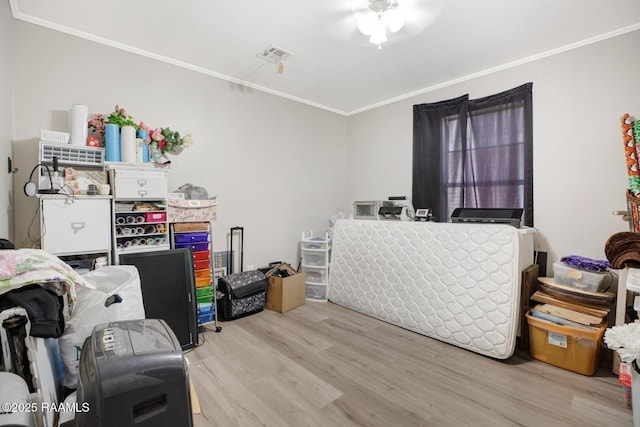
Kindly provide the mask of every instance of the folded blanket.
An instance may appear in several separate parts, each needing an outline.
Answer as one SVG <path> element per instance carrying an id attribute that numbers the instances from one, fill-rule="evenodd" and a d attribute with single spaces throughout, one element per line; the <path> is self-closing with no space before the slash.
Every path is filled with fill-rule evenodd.
<path id="1" fill-rule="evenodd" d="M 611 236 L 607 241 L 605 245 L 605 255 L 612 268 L 619 269 L 626 267 L 640 267 L 640 233 L 628 232 L 620 232 Z"/>
<path id="2" fill-rule="evenodd" d="M 609 262 L 606 260 L 602 260 L 592 259 L 587 257 L 575 255 L 561 257 L 560 261 L 565 264 L 578 269 L 587 271 L 596 272 L 606 272 L 609 267 Z"/>
<path id="3" fill-rule="evenodd" d="M 68 295 L 68 301 L 71 312 L 76 301 L 76 286 L 82 286 L 93 287 L 70 266 L 54 255 L 39 249 L 19 249 L 15 250 L 0 250 L 0 295 L 12 290 L 34 284 L 43 285 L 60 283 Z"/>

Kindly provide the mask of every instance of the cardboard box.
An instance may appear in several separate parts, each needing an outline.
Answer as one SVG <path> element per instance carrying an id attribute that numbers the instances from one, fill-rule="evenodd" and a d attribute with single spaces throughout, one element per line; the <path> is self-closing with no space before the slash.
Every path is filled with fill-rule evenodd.
<path id="1" fill-rule="evenodd" d="M 267 292 L 266 309 L 283 313 L 305 304 L 305 275 L 303 271 L 292 276 L 282 278 L 273 276 L 269 277 L 269 287 Z"/>

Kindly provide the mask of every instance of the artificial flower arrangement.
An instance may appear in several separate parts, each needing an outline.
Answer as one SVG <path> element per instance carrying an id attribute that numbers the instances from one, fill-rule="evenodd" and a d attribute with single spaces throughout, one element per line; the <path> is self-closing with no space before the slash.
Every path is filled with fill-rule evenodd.
<path id="1" fill-rule="evenodd" d="M 640 323 L 636 322 L 615 326 L 613 326 L 605 331 L 604 340 L 608 348 L 617 351 L 622 362 L 630 363 L 635 362 L 636 366 L 640 365 Z"/>
<path id="2" fill-rule="evenodd" d="M 182 149 L 191 146 L 193 142 L 191 133 L 188 132 L 182 137 L 179 132 L 171 130 L 169 127 L 161 128 L 153 128 L 148 126 L 143 122 L 136 123 L 132 116 L 128 115 L 125 109 L 116 105 L 113 112 L 106 116 L 100 113 L 94 114 L 93 118 L 88 122 L 89 129 L 101 136 L 101 145 L 104 146 L 105 124 L 115 124 L 120 127 L 127 126 L 135 127 L 136 131 L 143 130 L 147 133 L 144 142 L 159 150 L 162 155 L 167 153 L 176 154 L 180 153 Z"/>

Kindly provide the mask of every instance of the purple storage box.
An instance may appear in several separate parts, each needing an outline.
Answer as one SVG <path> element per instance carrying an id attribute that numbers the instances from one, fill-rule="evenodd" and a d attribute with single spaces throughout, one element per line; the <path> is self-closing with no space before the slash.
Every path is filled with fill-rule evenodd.
<path id="1" fill-rule="evenodd" d="M 194 232 L 190 233 L 176 233 L 174 236 L 175 241 L 177 244 L 182 243 L 188 243 L 207 242 L 209 233 L 205 232 Z"/>
<path id="2" fill-rule="evenodd" d="M 176 243 L 176 248 L 189 248 L 193 251 L 204 251 L 209 249 L 208 244 L 209 246 L 208 242 L 203 242 L 205 243 Z"/>

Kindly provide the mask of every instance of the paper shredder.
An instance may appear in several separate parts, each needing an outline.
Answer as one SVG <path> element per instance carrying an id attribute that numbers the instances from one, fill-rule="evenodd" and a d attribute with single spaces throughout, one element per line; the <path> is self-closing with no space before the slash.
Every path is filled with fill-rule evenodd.
<path id="1" fill-rule="evenodd" d="M 155 427 L 172 426 L 192 427 L 192 417 L 187 366 L 178 339 L 165 321 L 157 319 L 142 319 L 98 324 L 83 345 L 80 358 L 75 427 L 99 427 L 118 426 Z"/>

